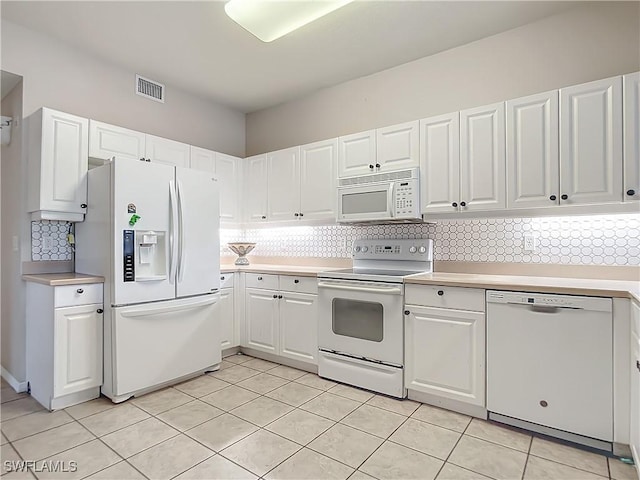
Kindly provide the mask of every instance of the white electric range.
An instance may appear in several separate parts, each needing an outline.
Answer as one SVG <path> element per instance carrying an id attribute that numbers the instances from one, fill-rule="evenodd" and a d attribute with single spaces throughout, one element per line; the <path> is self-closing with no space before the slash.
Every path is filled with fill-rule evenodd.
<path id="1" fill-rule="evenodd" d="M 353 249 L 353 268 L 318 273 L 318 339 L 319 345 L 318 372 L 320 376 L 400 398 L 407 396 L 404 386 L 404 278 L 410 275 L 433 272 L 433 241 L 429 239 L 375 239 L 355 241 Z"/>

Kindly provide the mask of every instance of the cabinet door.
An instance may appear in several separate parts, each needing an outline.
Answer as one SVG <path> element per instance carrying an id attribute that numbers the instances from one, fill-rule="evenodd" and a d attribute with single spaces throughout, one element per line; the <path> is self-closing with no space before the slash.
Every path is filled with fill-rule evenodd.
<path id="1" fill-rule="evenodd" d="M 55 309 L 54 322 L 54 396 L 58 397 L 102 385 L 102 377 L 103 315 L 97 311 L 102 308 L 102 304 L 93 304 Z"/>
<path id="2" fill-rule="evenodd" d="M 640 331 L 636 331 L 632 326 L 631 343 L 631 378 L 630 419 L 630 445 L 635 464 L 640 466 Z M 632 315 L 631 322 L 640 327 L 640 306 L 636 304 L 632 303 L 631 309 Z"/>
<path id="3" fill-rule="evenodd" d="M 480 312 L 424 307 L 406 305 L 411 314 L 405 316 L 405 350 L 406 388 L 479 406 L 485 406 L 485 314 Z"/>
<path id="4" fill-rule="evenodd" d="M 560 90 L 560 182 L 561 204 L 579 204 L 617 202 L 622 201 L 622 77 L 612 78 L 566 88 Z"/>
<path id="5" fill-rule="evenodd" d="M 123 158 L 138 161 L 145 156 L 145 134 L 143 133 L 104 123 L 93 120 L 89 120 L 89 157 L 101 161 L 108 161 L 114 158 Z"/>
<path id="6" fill-rule="evenodd" d="M 624 201 L 640 200 L 640 73 L 632 73 L 624 76 L 624 156 Z"/>
<path id="7" fill-rule="evenodd" d="M 251 157 L 245 159 L 245 216 L 245 221 L 252 222 L 263 222 L 267 220 L 267 189 L 268 185 L 267 178 L 266 157 L 265 153 Z"/>
<path id="8" fill-rule="evenodd" d="M 390 171 L 411 168 L 419 167 L 419 121 L 413 121 L 407 123 L 376 129 L 377 162 L 380 166 L 375 170 L 386 172 Z"/>
<path id="9" fill-rule="evenodd" d="M 267 154 L 267 185 L 268 195 L 267 204 L 269 221 L 289 221 L 299 219 L 300 207 L 300 190 L 299 147 L 294 147 Z"/>
<path id="10" fill-rule="evenodd" d="M 216 173 L 216 152 L 198 147 L 190 146 L 190 159 L 189 168 L 204 171 L 211 173 Z"/>
<path id="11" fill-rule="evenodd" d="M 242 195 L 238 192 L 241 180 L 240 172 L 242 159 L 221 153 L 216 153 L 215 168 L 215 175 L 218 180 L 220 195 L 220 222 L 236 223 L 240 223 L 241 205 Z"/>
<path id="12" fill-rule="evenodd" d="M 374 173 L 376 161 L 376 134 L 375 129 L 363 132 L 344 136 L 338 138 L 338 174 L 339 178 Z"/>
<path id="13" fill-rule="evenodd" d="M 493 210 L 505 208 L 505 139 L 504 116 L 504 102 L 487 106 L 466 110 L 460 112 L 461 134 L 460 168 L 461 188 L 460 203 L 461 211 L 476 211 Z"/>
<path id="14" fill-rule="evenodd" d="M 426 119 L 420 120 L 421 213 L 457 212 L 460 199 L 459 190 L 459 112 L 453 113 Z"/>
<path id="15" fill-rule="evenodd" d="M 336 192 L 337 138 L 326 141 L 300 146 L 300 207 L 301 219 L 335 219 L 336 214 L 335 209 Z"/>
<path id="16" fill-rule="evenodd" d="M 279 300 L 280 306 L 280 355 L 285 357 L 310 363 L 316 364 L 318 347 L 317 336 L 317 295 L 283 292 L 283 298 Z"/>
<path id="17" fill-rule="evenodd" d="M 245 311 L 246 333 L 246 346 L 258 350 L 278 355 L 279 347 L 278 303 L 276 291 L 246 288 L 245 291 Z"/>
<path id="18" fill-rule="evenodd" d="M 188 168 L 190 164 L 190 145 L 168 139 L 146 134 L 146 140 L 145 157 L 152 162 L 174 166 Z"/>
<path id="19" fill-rule="evenodd" d="M 560 204 L 559 183 L 558 107 L 558 91 L 553 91 L 508 101 L 506 105 L 507 153 L 507 208 L 526 208 L 554 206 Z"/>
<path id="20" fill-rule="evenodd" d="M 220 314 L 221 344 L 222 350 L 237 346 L 238 344 L 234 334 L 235 328 L 235 321 L 234 294 L 234 290 L 231 288 L 220 289 L 220 299 L 219 310 Z"/>
<path id="21" fill-rule="evenodd" d="M 87 190 L 86 177 L 88 166 L 88 120 L 83 118 L 49 109 L 43 107 L 42 116 L 41 147 L 40 158 L 34 161 L 40 161 L 40 183 L 34 187 L 39 190 L 39 200 L 29 211 L 40 210 L 70 213 L 86 213 Z"/>

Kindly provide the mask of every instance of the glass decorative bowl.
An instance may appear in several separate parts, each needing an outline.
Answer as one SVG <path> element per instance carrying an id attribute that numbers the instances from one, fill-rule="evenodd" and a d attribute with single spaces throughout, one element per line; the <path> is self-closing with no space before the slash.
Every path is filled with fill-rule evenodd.
<path id="1" fill-rule="evenodd" d="M 227 244 L 228 248 L 232 251 L 238 255 L 238 257 L 235 262 L 235 265 L 249 265 L 249 262 L 246 256 L 249 253 L 255 248 L 256 243 L 244 242 L 232 242 Z"/>

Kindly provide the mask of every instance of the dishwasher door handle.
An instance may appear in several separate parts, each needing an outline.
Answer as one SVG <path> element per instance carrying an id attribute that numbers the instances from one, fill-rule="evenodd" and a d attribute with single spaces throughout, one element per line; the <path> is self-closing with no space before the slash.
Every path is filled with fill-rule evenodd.
<path id="1" fill-rule="evenodd" d="M 584 310 L 581 308 L 575 307 L 559 306 L 555 306 L 530 304 L 510 302 L 506 302 L 506 304 L 510 305 L 523 307 L 530 311 L 537 313 L 545 313 L 550 314 L 557 313 L 562 310 Z"/>

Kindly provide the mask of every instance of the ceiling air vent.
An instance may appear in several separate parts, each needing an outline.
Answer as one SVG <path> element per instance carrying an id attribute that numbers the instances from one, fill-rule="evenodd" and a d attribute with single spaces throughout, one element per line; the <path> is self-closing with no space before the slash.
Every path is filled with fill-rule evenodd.
<path id="1" fill-rule="evenodd" d="M 154 81 L 150 80 L 139 75 L 136 75 L 136 93 L 142 96 L 158 102 L 164 103 L 165 91 L 164 85 Z"/>

